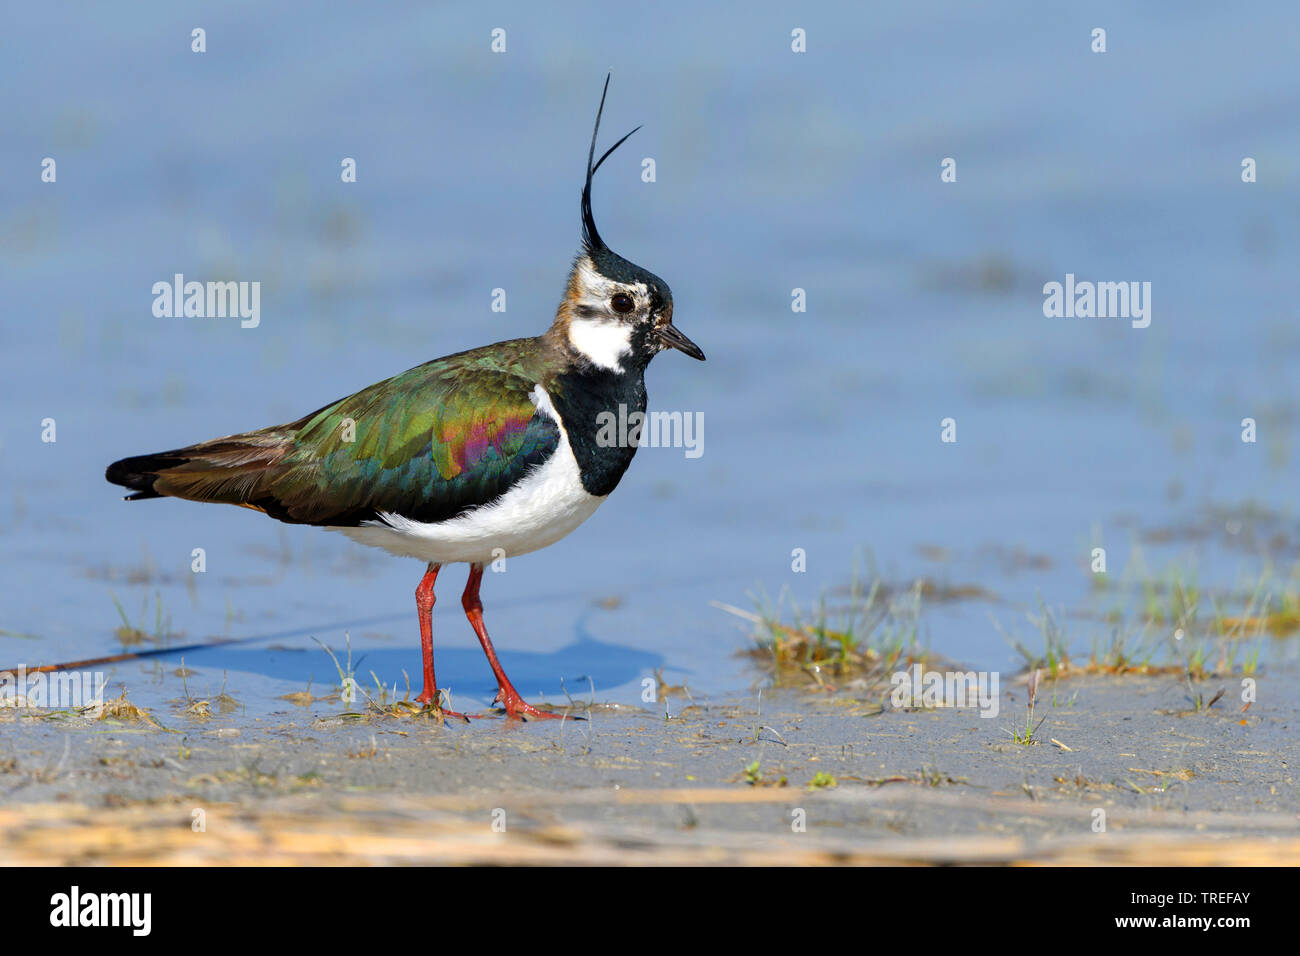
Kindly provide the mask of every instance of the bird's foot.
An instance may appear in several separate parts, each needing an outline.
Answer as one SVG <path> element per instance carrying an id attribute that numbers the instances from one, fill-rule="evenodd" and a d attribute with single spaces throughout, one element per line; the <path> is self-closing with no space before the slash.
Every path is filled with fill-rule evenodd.
<path id="1" fill-rule="evenodd" d="M 427 689 L 414 699 L 423 706 L 422 713 L 429 712 L 444 719 L 452 719 L 470 723 L 470 717 L 460 712 L 452 711 L 443 705 L 443 695 L 438 690 L 429 691 Z"/>
<path id="2" fill-rule="evenodd" d="M 499 690 L 493 703 L 504 709 L 507 718 L 524 720 L 539 719 L 559 719 L 583 720 L 587 718 L 562 712 L 548 711 L 541 710 L 528 703 L 516 692 L 511 688 L 507 690 Z"/>

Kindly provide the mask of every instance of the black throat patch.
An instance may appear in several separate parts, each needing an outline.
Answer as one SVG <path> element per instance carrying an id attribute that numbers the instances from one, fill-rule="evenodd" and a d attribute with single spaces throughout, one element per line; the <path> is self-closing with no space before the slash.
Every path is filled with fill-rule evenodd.
<path id="1" fill-rule="evenodd" d="M 583 488 L 591 495 L 602 497 L 612 493 L 627 469 L 636 451 L 635 440 L 640 431 L 634 424 L 644 418 L 647 404 L 643 364 L 634 362 L 622 373 L 591 366 L 566 372 L 555 378 L 549 391 L 553 405 L 562 421 L 579 468 Z"/>

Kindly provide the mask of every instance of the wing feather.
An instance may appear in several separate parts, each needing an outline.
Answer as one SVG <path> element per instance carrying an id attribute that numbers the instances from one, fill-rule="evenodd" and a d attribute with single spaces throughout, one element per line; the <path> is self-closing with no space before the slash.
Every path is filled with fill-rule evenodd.
<path id="1" fill-rule="evenodd" d="M 136 497 L 170 496 L 253 507 L 285 522 L 341 526 L 357 525 L 389 512 L 420 522 L 443 521 L 495 500 L 559 447 L 559 426 L 530 397 L 539 378 L 528 367 L 530 340 L 518 340 L 429 362 L 331 404 L 293 423 L 220 439 L 154 455 L 125 459 L 109 467 L 107 479 L 137 491 Z"/>

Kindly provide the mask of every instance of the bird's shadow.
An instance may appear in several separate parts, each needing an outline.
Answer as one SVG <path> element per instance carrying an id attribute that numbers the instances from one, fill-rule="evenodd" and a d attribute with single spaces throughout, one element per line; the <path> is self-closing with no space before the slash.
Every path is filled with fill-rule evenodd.
<path id="1" fill-rule="evenodd" d="M 664 665 L 662 656 L 653 652 L 596 640 L 581 620 L 575 623 L 575 640 L 549 653 L 515 649 L 497 650 L 503 669 L 525 698 L 541 692 L 551 696 L 562 694 L 561 684 L 576 697 L 588 693 L 593 684 L 597 692 L 648 676 Z M 226 671 L 251 673 L 305 686 L 309 680 L 317 687 L 336 686 L 339 682 L 338 670 L 328 654 L 317 644 L 307 639 L 301 647 L 220 646 L 188 649 L 183 655 L 186 666 L 219 672 Z M 363 686 L 373 686 L 375 676 L 387 687 L 404 690 L 408 681 L 414 695 L 421 687 L 421 654 L 417 635 L 407 647 L 352 646 L 352 673 Z M 435 647 L 435 667 L 439 686 L 464 695 L 490 697 L 496 693 L 496 683 L 482 650 L 477 646 Z M 342 667 L 349 666 L 345 643 L 325 641 Z M 331 628 L 321 628 L 318 632 L 330 633 Z"/>

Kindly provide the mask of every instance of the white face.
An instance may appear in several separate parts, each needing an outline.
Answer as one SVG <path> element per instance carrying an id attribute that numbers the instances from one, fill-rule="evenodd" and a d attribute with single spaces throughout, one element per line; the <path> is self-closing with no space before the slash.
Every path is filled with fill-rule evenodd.
<path id="1" fill-rule="evenodd" d="M 631 337 L 635 326 L 647 318 L 649 307 L 649 293 L 644 283 L 620 283 L 609 280 L 595 271 L 585 255 L 577 264 L 577 295 L 570 300 L 571 316 L 568 331 L 569 341 L 573 348 L 596 366 L 616 372 L 623 372 L 623 360 L 631 353 Z M 631 308 L 620 312 L 619 308 L 630 300 Z"/>

